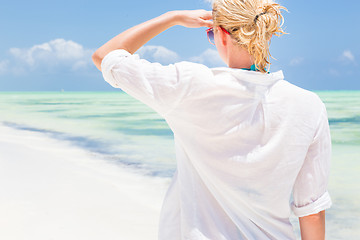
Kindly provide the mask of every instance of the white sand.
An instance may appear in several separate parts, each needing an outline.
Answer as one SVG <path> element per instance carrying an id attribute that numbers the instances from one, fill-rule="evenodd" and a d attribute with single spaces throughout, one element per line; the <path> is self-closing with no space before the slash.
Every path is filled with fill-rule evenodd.
<path id="1" fill-rule="evenodd" d="M 107 239 L 126 240 L 157 239 L 158 219 L 163 198 L 169 183 L 169 179 L 146 177 L 92 156 L 84 150 L 71 146 L 65 142 L 49 138 L 45 134 L 13 129 L 0 124 L 0 239 L 13 240 L 61 240 L 93 240 Z"/>

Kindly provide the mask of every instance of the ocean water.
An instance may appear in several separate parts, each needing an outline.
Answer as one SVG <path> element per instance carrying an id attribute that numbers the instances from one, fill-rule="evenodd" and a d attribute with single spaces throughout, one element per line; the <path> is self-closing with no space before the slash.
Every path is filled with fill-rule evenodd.
<path id="1" fill-rule="evenodd" d="M 140 173 L 152 176 L 168 178 L 172 176 L 176 168 L 173 135 L 164 119 L 147 106 L 119 90 L 118 92 L 0 92 L 0 124 L 16 129 L 39 132 L 62 141 L 68 141 L 73 145 L 85 149 L 91 154 L 116 164 L 129 166 Z M 330 180 L 328 189 L 334 205 L 326 211 L 326 229 L 327 239 L 357 239 L 360 234 L 360 174 L 360 111 L 360 91 L 315 91 L 326 105 L 329 119 L 333 149 Z M 299 228 L 296 217 L 292 217 L 291 221 L 299 238 Z"/>
<path id="2" fill-rule="evenodd" d="M 175 168 L 175 157 L 172 139 L 174 135 L 165 122 L 158 114 L 148 107 L 130 96 L 120 91 L 118 92 L 11 92 L 0 93 L 0 123 L 13 128 L 41 132 L 47 135 L 61 140 L 68 141 L 75 145 L 86 149 L 92 153 L 115 163 L 130 165 L 146 174 L 167 177 L 172 176 Z"/>

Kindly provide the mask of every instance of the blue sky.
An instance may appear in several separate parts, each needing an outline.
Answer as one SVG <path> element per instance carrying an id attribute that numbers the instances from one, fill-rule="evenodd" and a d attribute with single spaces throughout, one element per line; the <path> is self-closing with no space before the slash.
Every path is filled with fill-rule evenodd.
<path id="1" fill-rule="evenodd" d="M 144 0 L 130 1 L 119 0 L 87 1 L 82 0 L 44 1 L 35 0 L 29 1 L 15 1 L 1 1 L 0 16 L 1 43 L 0 48 L 0 91 L 58 91 L 62 89 L 66 91 L 98 91 L 115 90 L 102 79 L 102 75 L 91 62 L 91 54 L 104 43 L 126 29 L 171 10 L 199 9 L 211 10 L 211 5 L 207 0 L 149 1 Z M 271 54 L 278 60 L 272 60 L 270 71 L 283 70 L 286 80 L 296 85 L 309 90 L 360 90 L 360 52 L 359 1 L 352 0 L 336 1 L 283 1 L 277 1 L 288 8 L 289 12 L 284 12 L 285 22 L 285 30 L 291 34 L 279 37 L 274 37 L 271 44 Z M 205 32 L 206 28 L 192 29 L 176 26 L 164 32 L 150 41 L 140 51 L 141 56 L 149 60 L 167 64 L 179 61 L 190 61 L 199 62 L 211 67 L 224 66 L 216 52 L 215 47 L 208 43 Z"/>

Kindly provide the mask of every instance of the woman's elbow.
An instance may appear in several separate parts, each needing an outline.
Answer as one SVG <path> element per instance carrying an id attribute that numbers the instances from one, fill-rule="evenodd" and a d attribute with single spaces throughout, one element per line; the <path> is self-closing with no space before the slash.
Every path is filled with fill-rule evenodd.
<path id="1" fill-rule="evenodd" d="M 97 52 L 98 51 L 95 51 L 92 56 L 92 59 L 96 67 L 101 71 L 101 63 L 103 59 L 104 58 L 101 58 Z"/>

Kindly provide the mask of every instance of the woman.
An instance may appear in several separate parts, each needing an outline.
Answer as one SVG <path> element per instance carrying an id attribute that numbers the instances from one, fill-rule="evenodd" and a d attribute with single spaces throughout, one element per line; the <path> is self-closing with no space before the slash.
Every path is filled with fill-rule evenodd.
<path id="1" fill-rule="evenodd" d="M 210 239 L 214 240 L 257 239 L 296 239 L 289 219 L 291 211 L 299 217 L 302 239 L 325 239 L 325 211 L 332 203 L 327 189 L 331 154 L 331 142 L 326 107 L 316 94 L 285 81 L 282 71 L 268 73 L 269 60 L 269 42 L 272 36 L 283 34 L 280 23 L 282 19 L 280 11 L 283 7 L 271 1 L 251 0 L 214 0 L 212 13 L 204 10 L 182 11 L 172 11 L 129 29 L 110 40 L 94 53 L 93 60 L 98 69 L 102 71 L 105 80 L 115 88 L 119 88 L 152 108 L 165 118 L 174 135 L 177 169 L 164 201 L 160 219 L 159 239 L 169 240 L 178 239 Z M 214 43 L 221 57 L 229 67 L 209 68 L 201 64 L 184 61 L 166 66 L 141 59 L 135 52 L 153 37 L 175 25 L 191 28 L 208 27 L 208 36 Z"/>

